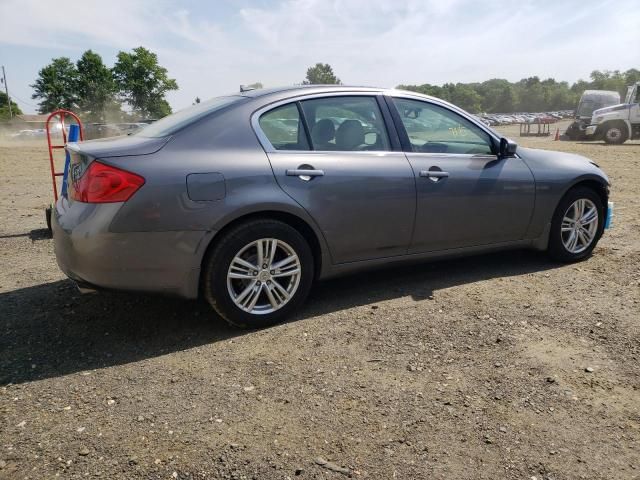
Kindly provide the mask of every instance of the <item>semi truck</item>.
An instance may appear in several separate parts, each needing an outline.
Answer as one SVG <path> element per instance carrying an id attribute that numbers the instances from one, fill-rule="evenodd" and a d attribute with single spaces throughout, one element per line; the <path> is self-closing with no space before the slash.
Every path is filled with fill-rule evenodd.
<path id="1" fill-rule="evenodd" d="M 569 140 L 586 140 L 586 135 L 585 130 L 591 123 L 592 115 L 595 110 L 599 109 L 620 103 L 620 95 L 617 91 L 595 90 L 585 90 L 582 95 L 578 103 L 575 113 L 575 120 L 567 129 L 565 133 Z"/>
<path id="2" fill-rule="evenodd" d="M 624 103 L 603 108 L 593 111 L 592 118 L 590 124 L 585 130 L 588 139 L 593 140 L 602 140 L 609 144 L 621 144 L 628 140 L 640 139 L 640 82 L 636 82 L 634 85 L 629 86 L 627 92 Z"/>

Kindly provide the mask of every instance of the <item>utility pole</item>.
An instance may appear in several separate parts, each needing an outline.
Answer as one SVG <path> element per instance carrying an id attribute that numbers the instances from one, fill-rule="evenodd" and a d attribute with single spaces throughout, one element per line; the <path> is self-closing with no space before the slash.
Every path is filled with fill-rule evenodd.
<path id="1" fill-rule="evenodd" d="M 2 65 L 3 81 L 3 82 L 5 86 L 5 90 L 7 98 L 8 105 L 9 111 L 9 120 L 13 119 L 12 118 L 12 114 L 11 101 L 9 95 L 7 82 L 6 77 L 5 67 L 3 66 Z"/>

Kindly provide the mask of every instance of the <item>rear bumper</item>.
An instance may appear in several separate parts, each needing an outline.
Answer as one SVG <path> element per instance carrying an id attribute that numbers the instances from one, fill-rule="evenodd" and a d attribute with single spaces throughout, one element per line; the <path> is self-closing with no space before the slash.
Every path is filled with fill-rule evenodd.
<path id="1" fill-rule="evenodd" d="M 66 199 L 60 198 L 52 213 L 52 226 L 55 252 L 58 265 L 67 276 L 81 285 L 90 285 L 94 288 L 164 293 L 177 295 L 188 298 L 197 298 L 201 260 L 206 246 L 207 233 L 199 231 L 143 232 L 114 233 L 107 231 L 110 223 L 122 204 L 109 204 L 93 205 L 76 202 L 70 205 Z"/>

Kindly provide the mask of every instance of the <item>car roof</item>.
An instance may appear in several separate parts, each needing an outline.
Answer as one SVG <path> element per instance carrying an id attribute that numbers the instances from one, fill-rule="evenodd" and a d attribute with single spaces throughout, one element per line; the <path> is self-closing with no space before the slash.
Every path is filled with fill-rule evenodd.
<path id="1" fill-rule="evenodd" d="M 256 98 L 274 95 L 289 94 L 293 96 L 299 93 L 305 94 L 313 92 L 316 93 L 342 91 L 358 91 L 381 92 L 388 89 L 381 88 L 362 86 L 336 85 L 321 85 L 311 84 L 309 85 L 296 85 L 279 87 L 264 89 L 258 89 L 241 92 L 240 95 L 245 97 Z"/>
<path id="2" fill-rule="evenodd" d="M 424 100 L 428 100 L 458 108 L 453 105 L 441 99 L 414 91 L 391 88 L 364 86 L 342 85 L 324 85 L 311 84 L 307 85 L 295 85 L 264 89 L 258 89 L 245 91 L 234 95 L 244 97 L 253 100 L 263 100 L 269 103 L 274 101 L 283 100 L 300 95 L 307 95 L 338 92 L 368 92 L 376 94 L 399 94 L 403 96 L 416 97 Z"/>

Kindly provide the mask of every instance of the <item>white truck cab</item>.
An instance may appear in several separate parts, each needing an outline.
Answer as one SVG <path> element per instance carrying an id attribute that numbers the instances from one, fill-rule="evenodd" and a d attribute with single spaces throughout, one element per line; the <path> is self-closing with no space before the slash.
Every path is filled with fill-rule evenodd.
<path id="1" fill-rule="evenodd" d="M 588 138 L 596 140 L 601 139 L 610 144 L 621 144 L 628 140 L 640 139 L 640 82 L 636 82 L 635 84 L 628 87 L 627 93 L 624 104 L 616 105 L 599 109 L 593 112 L 590 124 L 586 129 L 586 134 Z"/>

